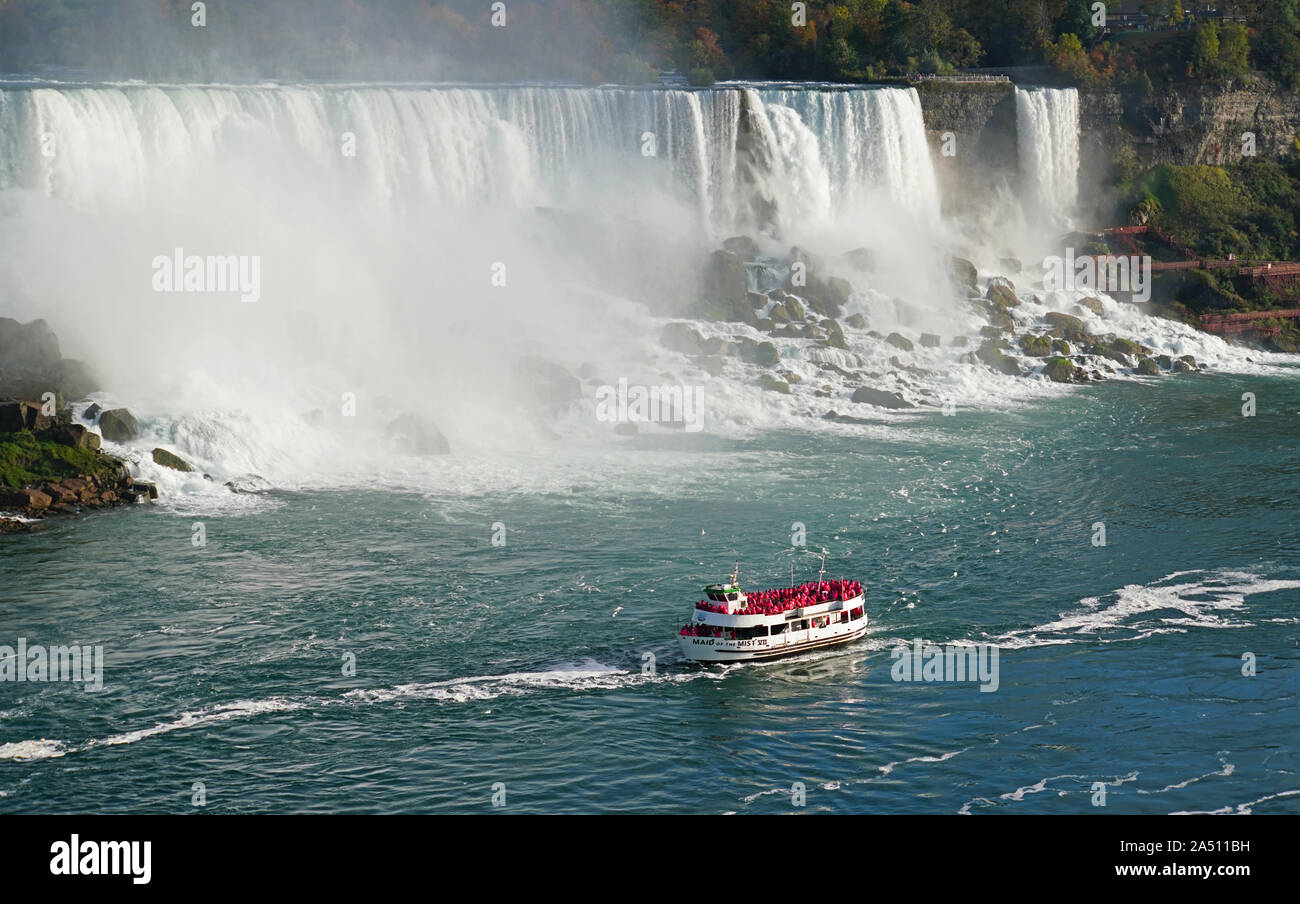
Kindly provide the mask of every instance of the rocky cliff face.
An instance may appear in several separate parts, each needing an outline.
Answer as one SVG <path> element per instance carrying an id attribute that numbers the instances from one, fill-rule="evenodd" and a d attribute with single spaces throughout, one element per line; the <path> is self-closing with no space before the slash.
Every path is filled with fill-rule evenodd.
<path id="1" fill-rule="evenodd" d="M 1265 77 L 1255 76 L 1250 83 L 1223 87 L 1189 86 L 1145 96 L 1136 92 L 1105 89 L 1080 89 L 1080 183 L 1086 203 L 1088 191 L 1098 196 L 1120 170 L 1138 171 L 1162 164 L 1226 164 L 1242 159 L 1246 132 L 1254 136 L 1254 151 L 1260 156 L 1278 158 L 1289 151 L 1300 132 L 1300 92 L 1287 92 Z M 934 82 L 918 85 L 927 131 L 940 177 L 946 185 L 970 184 L 971 180 L 998 174 L 1014 175 L 1018 167 L 1014 88 L 1009 84 L 975 84 Z M 954 133 L 957 155 L 945 158 L 939 153 L 945 132 Z"/>

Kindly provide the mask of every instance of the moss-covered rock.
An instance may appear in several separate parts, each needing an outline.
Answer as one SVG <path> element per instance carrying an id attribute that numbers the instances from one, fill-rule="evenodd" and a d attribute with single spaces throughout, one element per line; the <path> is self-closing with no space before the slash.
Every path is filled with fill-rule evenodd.
<path id="1" fill-rule="evenodd" d="M 1138 362 L 1136 370 L 1139 374 L 1149 376 L 1158 376 L 1160 373 L 1160 369 L 1156 361 L 1149 357 L 1142 357 Z"/>
<path id="2" fill-rule="evenodd" d="M 1121 337 L 1114 337 L 1108 344 L 1108 349 L 1121 355 L 1138 356 L 1142 355 L 1142 346 L 1137 342 Z"/>
<path id="3" fill-rule="evenodd" d="M 1051 352 L 1060 355 L 1068 357 L 1073 354 L 1073 350 L 1069 341 L 1059 338 L 1052 338 L 1051 343 Z"/>
<path id="4" fill-rule="evenodd" d="M 115 477 L 120 474 L 121 463 L 91 448 L 72 446 L 37 437 L 27 430 L 17 433 L 0 435 L 0 485 L 14 489 L 46 481 L 57 481 L 67 477 L 87 476 L 96 477 Z"/>
<path id="5" fill-rule="evenodd" d="M 1032 357 L 1046 357 L 1052 353 L 1052 338 L 1046 335 L 1039 336 L 1026 334 L 1020 337 L 1021 348 L 1026 354 Z"/>
<path id="6" fill-rule="evenodd" d="M 765 373 L 760 375 L 759 384 L 763 390 L 789 395 L 792 392 L 788 383 L 770 374 Z"/>
<path id="7" fill-rule="evenodd" d="M 1043 374 L 1050 381 L 1065 383 L 1076 381 L 1078 374 L 1077 368 L 1068 358 L 1057 356 L 1051 358 L 1044 367 Z"/>
<path id="8" fill-rule="evenodd" d="M 909 352 L 914 350 L 914 344 L 905 337 L 896 332 L 892 332 L 886 337 L 885 341 L 890 345 L 900 350 Z"/>

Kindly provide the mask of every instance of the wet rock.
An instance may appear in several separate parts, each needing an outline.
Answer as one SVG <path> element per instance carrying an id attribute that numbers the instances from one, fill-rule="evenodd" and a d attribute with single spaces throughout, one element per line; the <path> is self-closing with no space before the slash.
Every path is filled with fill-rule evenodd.
<path id="1" fill-rule="evenodd" d="M 866 329 L 868 326 L 868 322 L 862 314 L 857 313 L 848 316 L 845 321 L 848 326 L 857 329 Z"/>
<path id="2" fill-rule="evenodd" d="M 231 479 L 224 484 L 231 492 L 239 494 L 257 494 L 269 491 L 272 487 L 269 481 L 257 474 L 246 474 Z"/>
<path id="3" fill-rule="evenodd" d="M 1079 300 L 1079 305 L 1083 308 L 1091 312 L 1100 317 L 1105 315 L 1105 309 L 1102 300 L 1093 296 Z"/>
<path id="4" fill-rule="evenodd" d="M 0 509 L 20 512 L 30 516 L 38 515 L 46 511 L 53 503 L 53 499 L 47 494 L 39 490 L 23 488 L 14 490 L 0 489 Z"/>
<path id="5" fill-rule="evenodd" d="M 744 261 L 754 261 L 760 256 L 760 250 L 756 241 L 750 237 L 741 235 L 728 238 L 722 243 L 725 250 L 740 257 Z"/>
<path id="6" fill-rule="evenodd" d="M 52 441 L 59 444 L 76 448 L 96 450 L 101 447 L 101 438 L 81 424 L 67 424 L 65 425 L 57 425 L 49 429 L 45 435 Z"/>
<path id="7" fill-rule="evenodd" d="M 1020 338 L 1021 347 L 1025 354 L 1034 357 L 1046 357 L 1052 353 L 1052 338 L 1045 335 L 1038 336 L 1032 335 L 1025 335 Z"/>
<path id="8" fill-rule="evenodd" d="M 1043 375 L 1051 381 L 1063 383 L 1075 382 L 1078 378 L 1078 371 L 1075 365 L 1067 358 L 1058 356 L 1050 359 L 1044 368 Z"/>
<path id="9" fill-rule="evenodd" d="M 876 265 L 876 254 L 871 250 L 864 247 L 860 247 L 851 250 L 844 255 L 844 258 L 847 263 L 857 269 L 866 272 L 874 272 Z"/>
<path id="10" fill-rule="evenodd" d="M 140 436 L 140 428 L 138 422 L 131 412 L 125 408 L 118 408 L 105 411 L 101 415 L 99 423 L 101 434 L 105 440 L 120 443 L 136 439 Z"/>
<path id="11" fill-rule="evenodd" d="M 1051 352 L 1057 354 L 1065 356 L 1071 356 L 1073 352 L 1071 345 L 1067 340 L 1058 338 L 1052 338 L 1050 348 Z"/>
<path id="12" fill-rule="evenodd" d="M 964 258 L 952 257 L 950 264 L 950 271 L 956 285 L 971 294 L 977 292 L 978 270 L 972 262 Z"/>
<path id="13" fill-rule="evenodd" d="M 780 358 L 779 352 L 774 343 L 768 342 L 762 342 L 757 345 L 753 352 L 752 359 L 754 363 L 765 366 L 769 366 L 774 365 L 779 362 Z"/>
<path id="14" fill-rule="evenodd" d="M 951 346 L 956 347 L 966 347 L 969 343 L 968 337 L 964 335 L 960 335 L 958 336 L 954 336 L 951 342 Z"/>
<path id="15" fill-rule="evenodd" d="M 886 337 L 885 341 L 892 346 L 901 350 L 910 352 L 914 350 L 914 344 L 909 340 L 896 332 L 892 332 Z"/>
<path id="16" fill-rule="evenodd" d="M 729 251 L 714 251 L 706 263 L 701 282 L 701 299 L 698 306 L 698 312 L 703 318 L 723 322 L 742 322 L 752 324 L 757 320 L 754 309 L 749 300 L 748 279 L 746 267 L 740 256 Z"/>
<path id="17" fill-rule="evenodd" d="M 1051 328 L 1053 335 L 1066 339 L 1085 334 L 1083 322 L 1078 317 L 1058 312 L 1050 312 L 1045 315 L 1044 319 Z"/>
<path id="18" fill-rule="evenodd" d="M 927 333 L 922 333 L 920 337 L 920 344 L 924 347 L 936 348 L 941 346 L 941 337 L 935 334 Z"/>
<path id="19" fill-rule="evenodd" d="M 1015 360 L 1004 354 L 1001 349 L 995 341 L 986 341 L 976 353 L 978 359 L 999 372 L 1009 375 L 1020 375 L 1021 371 L 1019 364 Z"/>
<path id="20" fill-rule="evenodd" d="M 1136 370 L 1139 374 L 1149 376 L 1158 376 L 1160 373 L 1160 369 L 1156 361 L 1149 357 L 1143 356 L 1138 362 Z"/>
<path id="21" fill-rule="evenodd" d="M 769 374 L 764 373 L 760 375 L 759 383 L 762 389 L 783 394 L 789 395 L 791 391 L 789 384 Z"/>
<path id="22" fill-rule="evenodd" d="M 849 351 L 850 347 L 841 326 L 835 320 L 830 320 L 825 328 L 826 330 L 826 345 L 830 347 Z"/>
<path id="23" fill-rule="evenodd" d="M 865 404 L 895 410 L 912 408 L 915 407 L 900 394 L 896 392 L 889 392 L 868 387 L 858 387 L 854 392 L 850 400 L 856 403 Z"/>
<path id="24" fill-rule="evenodd" d="M 187 462 L 179 456 L 165 449 L 159 448 L 155 448 L 151 454 L 153 461 L 157 464 L 163 467 L 182 472 L 193 472 L 194 468 Z"/>

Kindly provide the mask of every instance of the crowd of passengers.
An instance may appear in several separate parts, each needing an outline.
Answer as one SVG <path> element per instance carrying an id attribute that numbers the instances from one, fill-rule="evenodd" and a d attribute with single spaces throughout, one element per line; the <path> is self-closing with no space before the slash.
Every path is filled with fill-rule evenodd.
<path id="1" fill-rule="evenodd" d="M 747 607 L 730 613 L 742 615 L 776 615 L 796 608 L 833 601 L 851 599 L 862 592 L 861 582 L 847 580 L 834 580 L 807 583 L 795 588 L 781 588 L 747 594 Z M 696 608 L 719 613 L 727 613 L 725 605 L 706 601 L 696 602 Z"/>

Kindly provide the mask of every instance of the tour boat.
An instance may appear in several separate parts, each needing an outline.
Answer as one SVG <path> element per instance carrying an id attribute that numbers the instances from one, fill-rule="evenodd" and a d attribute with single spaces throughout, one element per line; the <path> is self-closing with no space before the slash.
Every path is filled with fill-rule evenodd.
<path id="1" fill-rule="evenodd" d="M 823 580 L 748 594 L 740 588 L 737 573 L 727 582 L 704 587 L 705 601 L 697 602 L 691 621 L 678 632 L 683 654 L 689 659 L 702 662 L 733 662 L 769 659 L 850 642 L 864 635 L 868 626 L 863 585 L 851 580 Z"/>

